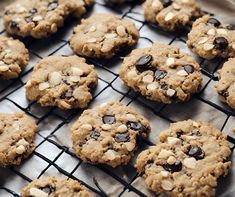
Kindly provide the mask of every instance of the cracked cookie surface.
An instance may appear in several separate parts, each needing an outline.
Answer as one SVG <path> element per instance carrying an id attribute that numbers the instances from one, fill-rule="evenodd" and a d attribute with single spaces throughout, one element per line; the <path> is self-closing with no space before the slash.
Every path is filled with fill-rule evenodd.
<path id="1" fill-rule="evenodd" d="M 5 80 L 10 79 L 17 78 L 28 63 L 29 59 L 29 55 L 28 51 L 25 46 L 21 41 L 8 37 L 6 37 L 0 36 L 0 80 Z"/>
<path id="2" fill-rule="evenodd" d="M 116 102 L 112 102 L 110 103 L 106 103 L 85 111 L 74 124 L 71 129 L 72 130 L 73 148 L 77 156 L 84 161 L 95 164 L 106 164 L 111 166 L 116 167 L 123 164 L 127 164 L 131 158 L 133 153 L 137 147 L 137 137 L 146 138 L 150 130 L 150 126 L 148 121 L 141 115 L 132 108 L 125 106 L 120 103 Z"/>
<path id="3" fill-rule="evenodd" d="M 6 114 L 0 113 L 0 167 L 4 167 L 10 165 L 18 165 L 33 152 L 34 148 L 35 148 L 34 141 L 35 136 L 37 127 L 35 121 L 24 113 L 19 112 L 21 113 L 10 114 Z"/>
<path id="4" fill-rule="evenodd" d="M 63 26 L 65 18 L 67 18 L 70 14 L 77 17 L 81 17 L 86 11 L 86 7 L 92 5 L 94 2 L 94 0 L 21 0 L 15 2 L 7 7 L 6 6 L 5 13 L 3 19 L 4 25 L 8 33 L 22 37 L 26 37 L 30 36 L 36 38 L 44 38 L 49 36 L 57 32 L 58 28 Z"/>
<path id="5" fill-rule="evenodd" d="M 83 186 L 77 181 L 70 179 L 60 179 L 55 177 L 49 176 L 51 177 L 45 177 L 38 179 L 33 180 L 33 181 L 23 188 L 21 194 L 22 197 L 52 197 L 56 196 L 67 197 L 92 197 L 93 195 L 87 190 L 85 186 Z"/>
<path id="6" fill-rule="evenodd" d="M 154 44 L 152 47 L 136 49 L 131 52 L 130 56 L 126 57 L 121 65 L 120 74 L 121 79 L 124 81 L 124 84 L 136 91 L 147 97 L 148 99 L 165 103 L 169 103 L 180 102 L 189 100 L 190 96 L 195 93 L 198 92 L 201 86 L 202 76 L 199 65 L 192 56 L 180 52 L 178 47 L 168 45 L 164 44 Z"/>
<path id="7" fill-rule="evenodd" d="M 170 31 L 174 31 L 183 27 L 186 26 L 189 21 L 196 17 L 200 16 L 200 9 L 196 1 L 197 0 L 146 0 L 146 1 L 143 6 L 144 7 L 144 11 L 145 19 L 150 22 L 152 23 L 156 23 L 161 27 L 166 30 Z"/>
<path id="8" fill-rule="evenodd" d="M 231 58 L 226 62 L 225 62 L 223 66 L 219 71 L 219 81 L 215 86 L 220 98 L 222 102 L 227 103 L 231 108 L 235 109 L 235 58 Z"/>
<path id="9" fill-rule="evenodd" d="M 93 14 L 90 18 L 82 20 L 81 24 L 75 27 L 73 36 L 70 41 L 70 45 L 74 52 L 80 55 L 88 57 L 97 58 L 110 58 L 120 51 L 120 50 L 125 48 L 130 47 L 136 44 L 139 38 L 139 33 L 135 26 L 130 20 L 122 19 L 117 16 L 110 14 Z"/>
<path id="10" fill-rule="evenodd" d="M 188 35 L 188 39 L 187 44 L 190 49 L 201 57 L 207 59 L 212 59 L 218 57 L 226 58 L 229 57 L 235 57 L 235 25 L 223 24 L 218 20 L 208 15 L 201 17 L 194 22 L 192 29 Z"/>
<path id="11" fill-rule="evenodd" d="M 26 97 L 31 101 L 37 101 L 43 106 L 57 106 L 62 109 L 83 108 L 87 107 L 88 104 L 92 98 L 91 92 L 96 85 L 98 81 L 98 77 L 93 65 L 90 65 L 86 63 L 85 59 L 77 56 L 70 56 L 66 57 L 62 56 L 51 56 L 41 60 L 34 68 L 33 72 L 30 77 L 26 85 Z"/>
<path id="12" fill-rule="evenodd" d="M 189 120 L 187 121 L 183 121 L 171 124 L 170 128 L 162 132 L 159 136 L 160 141 L 156 146 L 152 146 L 148 149 L 140 153 L 137 159 L 136 165 L 138 172 L 142 173 L 147 187 L 157 193 L 164 193 L 170 196 L 176 197 L 191 196 L 196 197 L 205 196 L 209 197 L 215 195 L 217 180 L 220 176 L 225 176 L 231 166 L 230 156 L 231 152 L 228 141 L 226 140 L 226 136 L 206 122 Z"/>

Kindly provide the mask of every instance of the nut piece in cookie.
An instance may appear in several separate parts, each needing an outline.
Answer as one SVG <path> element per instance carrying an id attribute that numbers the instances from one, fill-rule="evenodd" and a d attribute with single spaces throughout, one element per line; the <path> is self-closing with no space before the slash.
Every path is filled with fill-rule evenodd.
<path id="1" fill-rule="evenodd" d="M 20 165 L 23 159 L 27 158 L 33 151 L 35 147 L 34 142 L 37 127 L 35 121 L 24 113 L 6 114 L 0 113 L 0 167 L 4 167 L 10 165 Z"/>
<path id="2" fill-rule="evenodd" d="M 10 79 L 17 78 L 28 63 L 29 59 L 29 54 L 23 42 L 20 41 L 9 37 L 6 37 L 0 36 L 0 80 L 5 80 Z"/>
<path id="3" fill-rule="evenodd" d="M 77 56 L 71 56 L 67 57 L 61 56 L 51 56 L 41 60 L 34 68 L 33 72 L 29 78 L 28 82 L 26 84 L 26 97 L 31 101 L 37 101 L 43 106 L 57 106 L 62 109 L 82 108 L 86 108 L 92 98 L 91 92 L 96 85 L 98 80 L 98 77 L 93 65 L 90 65 L 86 63 L 85 59 Z"/>
<path id="4" fill-rule="evenodd" d="M 201 86 L 202 80 L 202 76 L 199 65 L 192 56 L 180 52 L 178 47 L 168 45 L 164 44 L 154 44 L 152 47 L 136 49 L 131 52 L 130 56 L 126 57 L 123 62 L 121 66 L 120 73 L 121 78 L 127 86 L 147 97 L 148 99 L 165 103 L 172 103 L 186 101 L 190 99 L 191 95 L 199 91 Z"/>
<path id="5" fill-rule="evenodd" d="M 137 147 L 137 138 L 146 138 L 150 131 L 150 126 L 148 121 L 143 116 L 139 114 L 133 109 L 129 107 L 125 106 L 118 102 L 110 102 L 85 111 L 74 124 L 71 129 L 72 133 L 73 147 L 77 156 L 84 161 L 95 164 L 106 164 L 111 166 L 116 167 L 123 164 L 127 164 L 131 158 L 133 153 Z"/>
<path id="6" fill-rule="evenodd" d="M 81 1 L 73 0 L 19 0 L 6 7 L 5 12 L 3 18 L 3 22 L 7 32 L 13 35 L 16 35 L 22 37 L 26 37 L 30 36 L 38 39 L 47 37 L 57 32 L 58 28 L 63 26 L 65 20 L 70 14 L 77 17 L 81 17 L 86 11 L 86 7 L 93 4 L 95 0 L 79 0 Z"/>
<path id="7" fill-rule="evenodd" d="M 60 179 L 50 176 L 52 177 L 45 177 L 38 179 L 33 180 L 33 181 L 23 188 L 21 194 L 22 197 L 40 197 L 59 196 L 63 197 L 69 196 L 90 197 L 94 196 L 87 190 L 87 188 L 82 185 L 77 181 L 70 179 L 69 180 L 65 179 Z"/>
<path id="8" fill-rule="evenodd" d="M 188 39 L 187 44 L 190 49 L 201 57 L 207 59 L 212 59 L 217 57 L 221 57 L 225 58 L 230 57 L 235 57 L 235 26 L 233 25 L 223 24 L 218 20 L 208 15 L 201 17 L 194 22 L 191 32 L 188 35 Z"/>
<path id="9" fill-rule="evenodd" d="M 153 146 L 139 154 L 137 159 L 136 166 L 138 172 L 142 173 L 146 184 L 149 189 L 157 193 L 164 193 L 170 196 L 175 196 L 179 197 L 188 196 L 204 196 L 209 197 L 215 195 L 217 183 L 217 179 L 221 176 L 225 176 L 231 166 L 230 156 L 231 152 L 228 141 L 226 140 L 226 136 L 206 122 L 189 120 L 187 121 L 183 121 L 171 124 L 170 128 L 162 132 L 159 137 L 161 142 L 157 145 Z"/>
<path id="10" fill-rule="evenodd" d="M 144 11 L 145 19 L 150 22 L 153 23 L 157 23 L 159 26 L 168 31 L 174 31 L 182 28 L 187 25 L 188 22 L 193 19 L 200 16 L 200 10 L 199 5 L 198 5 L 196 0 L 146 0 L 143 6 L 144 7 Z"/>
<path id="11" fill-rule="evenodd" d="M 120 51 L 120 50 L 125 48 L 130 47 L 136 44 L 139 38 L 139 33 L 137 29 L 134 24 L 130 20 L 122 19 L 117 16 L 110 14 L 94 14 L 90 18 L 82 20 L 81 24 L 75 27 L 73 36 L 70 41 L 70 45 L 74 52 L 80 55 L 93 58 L 110 58 Z"/>
<path id="12" fill-rule="evenodd" d="M 215 86 L 218 93 L 221 101 L 228 104 L 231 108 L 235 109 L 235 58 L 231 58 L 226 62 L 225 62 L 221 70 L 219 70 L 219 81 Z"/>

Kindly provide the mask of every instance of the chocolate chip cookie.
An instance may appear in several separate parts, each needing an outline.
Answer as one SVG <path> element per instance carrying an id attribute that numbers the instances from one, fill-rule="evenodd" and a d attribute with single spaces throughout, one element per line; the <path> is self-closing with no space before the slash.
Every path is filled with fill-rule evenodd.
<path id="1" fill-rule="evenodd" d="M 95 58 L 110 58 L 116 54 L 121 49 L 135 45 L 137 42 L 139 37 L 139 33 L 137 29 L 134 24 L 130 20 L 122 19 L 117 16 L 110 14 L 94 14 L 90 18 L 82 20 L 81 24 L 74 29 L 74 33 L 70 41 L 71 48 L 78 54 L 83 56 Z"/>
<path id="2" fill-rule="evenodd" d="M 115 167 L 122 164 L 127 164 L 131 158 L 134 151 L 137 147 L 137 137 L 146 138 L 150 130 L 150 126 L 148 121 L 141 115 L 133 109 L 129 107 L 124 106 L 118 102 L 112 102 L 110 103 L 106 103 L 91 109 L 85 111 L 74 124 L 71 129 L 72 130 L 73 148 L 75 151 L 76 155 L 84 161 L 95 164 L 106 164 Z"/>
<path id="3" fill-rule="evenodd" d="M 44 38 L 49 36 L 57 31 L 59 27 L 63 26 L 65 18 L 67 18 L 70 14 L 77 17 L 81 17 L 86 11 L 86 7 L 93 4 L 94 0 L 78 0 L 80 1 L 74 0 L 21 0 L 15 2 L 7 7 L 4 14 L 3 19 L 4 25 L 8 33 L 22 37 L 30 36 L 36 38 Z"/>
<path id="4" fill-rule="evenodd" d="M 180 197 L 187 196 L 214 196 L 216 189 L 218 176 L 219 177 L 223 175 L 225 176 L 231 166 L 230 156 L 231 152 L 226 136 L 206 122 L 189 120 L 187 121 L 183 121 L 171 124 L 170 128 L 162 132 L 159 137 L 160 139 L 160 143 L 144 151 L 138 156 L 136 165 L 138 172 L 142 173 L 148 188 L 157 193 L 164 193 L 170 196 Z"/>
<path id="5" fill-rule="evenodd" d="M 220 97 L 221 101 L 227 103 L 231 108 L 235 109 L 235 58 L 232 58 L 225 62 L 221 70 L 219 70 L 219 81 L 215 86 L 218 93 Z"/>
<path id="6" fill-rule="evenodd" d="M 88 104 L 92 98 L 91 92 L 96 85 L 98 80 L 98 77 L 93 65 L 90 65 L 86 63 L 85 59 L 77 56 L 70 56 L 66 57 L 62 56 L 51 56 L 43 59 L 35 66 L 33 72 L 30 77 L 26 85 L 26 97 L 31 101 L 37 101 L 43 106 L 57 106 L 62 109 L 83 108 L 87 107 Z"/>
<path id="7" fill-rule="evenodd" d="M 67 197 L 92 197 L 93 195 L 83 186 L 78 182 L 74 180 L 70 179 L 69 180 L 65 179 L 60 179 L 50 176 L 52 177 L 46 177 L 34 180 L 22 189 L 21 196 L 24 197 L 50 197 L 54 196 Z"/>
<path id="8" fill-rule="evenodd" d="M 133 50 L 129 56 L 125 58 L 123 64 L 121 65 L 120 76 L 121 78 L 127 86 L 147 97 L 148 99 L 165 103 L 169 103 L 185 101 L 189 100 L 190 96 L 195 93 L 198 92 L 201 86 L 202 79 L 202 75 L 200 71 L 200 66 L 190 55 L 181 53 L 180 52 L 178 47 L 162 44 L 155 44 L 151 47 Z"/>
<path id="9" fill-rule="evenodd" d="M 22 161 L 24 159 L 28 157 L 33 151 L 35 147 L 34 143 L 34 139 L 36 132 L 37 127 L 34 120 L 28 116 L 24 113 L 6 114 L 0 113 L 0 167 L 4 167 L 10 165 L 19 165 Z"/>
<path id="10" fill-rule="evenodd" d="M 8 37 L 6 37 L 0 36 L 0 80 L 5 80 L 10 79 L 17 78 L 28 63 L 29 59 L 29 55 L 28 51 L 25 46 L 21 41 Z"/>
<path id="11" fill-rule="evenodd" d="M 143 7 L 144 7 L 144 11 L 145 19 L 150 22 L 152 23 L 156 23 L 161 27 L 166 30 L 170 31 L 174 31 L 179 29 L 187 25 L 188 22 L 194 18 L 200 16 L 200 10 L 199 6 L 196 1 L 197 0 L 146 0 Z"/>
<path id="12" fill-rule="evenodd" d="M 235 25 L 221 24 L 221 22 L 215 18 L 212 17 L 208 15 L 207 15 L 200 18 L 194 22 L 191 32 L 188 35 L 188 39 L 187 44 L 190 49 L 201 57 L 205 58 L 206 59 L 212 59 L 216 57 L 221 57 L 225 58 L 230 57 L 235 57 Z"/>

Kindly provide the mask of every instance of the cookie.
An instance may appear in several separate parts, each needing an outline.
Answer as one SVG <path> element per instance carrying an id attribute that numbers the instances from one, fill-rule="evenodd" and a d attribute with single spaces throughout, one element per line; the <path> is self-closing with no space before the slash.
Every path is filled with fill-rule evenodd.
<path id="1" fill-rule="evenodd" d="M 51 56 L 43 59 L 34 67 L 33 72 L 30 77 L 26 85 L 26 97 L 31 101 L 37 101 L 43 106 L 57 106 L 62 109 L 83 108 L 87 107 L 88 104 L 92 98 L 91 92 L 96 85 L 98 80 L 98 77 L 93 65 L 90 65 L 86 63 L 85 59 L 77 56 L 70 56 L 66 57 L 62 56 Z"/>
<path id="2" fill-rule="evenodd" d="M 22 161 L 24 159 L 28 157 L 33 151 L 35 147 L 34 142 L 37 126 L 36 127 L 35 121 L 24 113 L 6 114 L 0 113 L 0 167 L 4 167 L 10 165 L 19 165 Z"/>
<path id="3" fill-rule="evenodd" d="M 86 11 L 86 7 L 94 3 L 94 0 L 78 0 L 80 1 L 74 0 L 21 0 L 16 2 L 15 2 L 7 7 L 4 14 L 3 18 L 3 22 L 7 32 L 13 35 L 16 35 L 22 37 L 26 37 L 30 36 L 38 39 L 47 37 L 57 32 L 58 28 L 63 26 L 65 18 L 67 18 L 70 14 L 77 17 L 81 17 Z"/>
<path id="4" fill-rule="evenodd" d="M 29 59 L 29 55 L 28 51 L 23 43 L 20 41 L 12 38 L 0 36 L 0 80 L 5 80 L 10 79 L 17 78 L 28 63 Z"/>
<path id="5" fill-rule="evenodd" d="M 225 62 L 221 70 L 219 70 L 219 81 L 215 86 L 218 93 L 222 102 L 227 103 L 231 108 L 235 109 L 235 58 L 232 58 Z"/>
<path id="6" fill-rule="evenodd" d="M 135 149 L 137 148 L 137 140 L 139 137 L 143 138 L 147 137 L 150 130 L 150 126 L 148 121 L 141 115 L 133 109 L 129 107 L 125 106 L 118 102 L 112 102 L 103 104 L 92 109 L 86 110 L 73 125 L 71 129 L 72 133 L 73 147 L 77 156 L 84 161 L 94 164 L 106 164 L 111 166 L 116 167 L 123 164 L 127 164 L 131 158 Z"/>
<path id="7" fill-rule="evenodd" d="M 159 26 L 168 31 L 174 31 L 182 28 L 188 24 L 190 20 L 200 16 L 200 10 L 199 5 L 198 5 L 196 0 L 146 0 L 143 6 L 144 7 L 144 11 L 145 19 L 150 22 L 153 23 L 157 23 Z"/>
<path id="8" fill-rule="evenodd" d="M 199 197 L 203 196 L 207 197 L 214 196 L 215 194 L 217 184 L 217 180 L 221 175 L 225 176 L 231 166 L 230 156 L 231 152 L 228 141 L 226 140 L 226 136 L 206 122 L 200 121 L 195 122 L 191 120 L 183 121 L 171 124 L 170 128 L 162 132 L 159 137 L 160 139 L 160 143 L 140 153 L 137 159 L 136 165 L 138 172 L 142 173 L 148 188 L 157 193 L 164 193 L 170 196 L 178 197 L 189 196 Z"/>
<path id="9" fill-rule="evenodd" d="M 177 47 L 164 44 L 155 44 L 151 47 L 133 50 L 129 56 L 125 58 L 121 66 L 120 73 L 120 78 L 124 81 L 125 85 L 140 93 L 148 98 L 148 99 L 165 103 L 173 103 L 178 102 L 185 101 L 189 100 L 190 96 L 195 93 L 198 92 L 201 86 L 202 79 L 202 75 L 200 71 L 200 67 L 198 63 L 188 54 L 180 53 L 179 48 Z"/>
<path id="10" fill-rule="evenodd" d="M 110 58 L 120 51 L 120 50 L 125 48 L 130 47 L 136 44 L 139 38 L 139 33 L 137 29 L 134 24 L 130 20 L 122 19 L 117 16 L 110 14 L 93 14 L 90 18 L 82 20 L 81 24 L 75 27 L 73 36 L 70 41 L 70 45 L 74 52 L 80 55 L 88 57 L 97 58 Z"/>
<path id="11" fill-rule="evenodd" d="M 214 18 L 208 15 L 207 15 L 200 18 L 193 23 L 193 25 L 192 29 L 188 35 L 188 39 L 187 44 L 190 49 L 201 57 L 207 59 L 212 59 L 217 57 L 221 57 L 225 58 L 230 57 L 235 57 L 235 25 L 221 24 L 221 22 Z"/>
<path id="12" fill-rule="evenodd" d="M 55 177 L 51 176 L 47 177 L 46 177 L 34 180 L 22 189 L 21 196 L 24 197 L 51 197 L 58 196 L 63 197 L 67 196 L 68 197 L 92 197 L 93 195 L 83 186 L 77 181 L 70 179 L 59 179 Z"/>

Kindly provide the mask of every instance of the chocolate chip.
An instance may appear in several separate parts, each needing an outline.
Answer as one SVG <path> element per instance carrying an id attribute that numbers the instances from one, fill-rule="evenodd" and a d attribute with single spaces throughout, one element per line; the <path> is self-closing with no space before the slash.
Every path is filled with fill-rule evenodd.
<path id="1" fill-rule="evenodd" d="M 168 85 L 165 83 L 161 83 L 160 86 L 161 89 L 164 90 L 168 90 Z"/>
<path id="2" fill-rule="evenodd" d="M 50 2 L 48 5 L 48 10 L 51 10 L 49 11 L 54 10 L 58 7 L 58 2 L 56 1 L 52 1 L 54 2 Z"/>
<path id="3" fill-rule="evenodd" d="M 235 24 L 231 24 L 227 26 L 227 29 L 230 30 L 235 30 Z"/>
<path id="4" fill-rule="evenodd" d="M 9 15 L 10 13 L 9 9 L 8 11 L 7 9 L 4 13 L 4 15 Z"/>
<path id="5" fill-rule="evenodd" d="M 137 122 L 131 122 L 131 121 L 127 123 L 127 125 L 130 129 L 138 131 L 141 133 L 147 132 L 146 131 L 146 129 L 141 123 Z"/>
<path id="6" fill-rule="evenodd" d="M 56 188 L 50 185 L 48 185 L 48 186 L 40 188 L 40 190 L 41 190 L 49 195 L 54 192 L 55 192 L 56 189 L 54 189 Z"/>
<path id="7" fill-rule="evenodd" d="M 167 72 L 162 70 L 158 70 L 156 71 L 155 72 L 155 76 L 156 80 L 160 80 L 164 78 L 167 74 Z"/>
<path id="8" fill-rule="evenodd" d="M 190 147 L 189 152 L 188 150 L 188 155 L 195 158 L 195 159 L 199 160 L 204 158 L 205 156 L 205 154 L 203 150 L 199 147 Z"/>
<path id="9" fill-rule="evenodd" d="M 193 66 L 188 64 L 189 65 L 185 65 L 184 68 L 184 70 L 189 74 L 193 73 L 194 71 L 194 67 Z"/>
<path id="10" fill-rule="evenodd" d="M 214 44 L 216 49 L 223 50 L 227 48 L 229 44 L 226 38 L 222 37 L 216 37 L 214 40 L 213 44 Z"/>
<path id="11" fill-rule="evenodd" d="M 180 136 L 183 135 L 183 131 L 180 131 L 176 132 L 177 139 L 178 138 L 182 137 Z"/>
<path id="12" fill-rule="evenodd" d="M 100 132 L 98 131 L 92 131 L 92 134 L 91 132 L 90 137 L 96 140 L 98 140 L 98 139 L 100 136 Z"/>
<path id="13" fill-rule="evenodd" d="M 151 62 L 153 59 L 152 55 L 145 55 L 141 57 L 137 60 L 137 61 L 135 65 L 136 65 L 137 70 L 140 72 L 145 72 L 143 71 L 149 70 L 149 66 L 148 66 Z"/>
<path id="14" fill-rule="evenodd" d="M 177 172 L 181 171 L 182 167 L 182 165 L 181 161 L 177 160 L 176 161 L 174 164 L 169 164 L 167 163 L 163 165 L 163 168 L 167 171 L 172 172 L 170 173 Z"/>
<path id="15" fill-rule="evenodd" d="M 191 136 L 201 136 L 201 134 L 198 130 L 194 130 L 191 132 Z"/>
<path id="16" fill-rule="evenodd" d="M 225 98 L 229 96 L 229 92 L 226 90 L 224 90 L 219 93 L 219 94 L 224 97 L 225 97 Z"/>
<path id="17" fill-rule="evenodd" d="M 219 27 L 221 24 L 219 20 L 218 22 L 218 20 L 214 18 L 210 18 L 207 22 L 214 25 L 215 27 Z"/>
<path id="18" fill-rule="evenodd" d="M 29 12 L 32 14 L 33 14 L 37 13 L 37 9 L 36 8 L 32 8 Z"/>
<path id="19" fill-rule="evenodd" d="M 115 141 L 119 143 L 122 142 L 128 142 L 130 139 L 129 133 L 117 133 L 115 136 Z"/>
<path id="20" fill-rule="evenodd" d="M 155 161 L 152 159 L 148 159 L 146 163 L 147 164 L 151 164 Z"/>
<path id="21" fill-rule="evenodd" d="M 12 20 L 10 22 L 10 27 L 12 28 L 16 28 L 17 26 L 17 22 L 16 22 Z"/>
<path id="22" fill-rule="evenodd" d="M 115 117 L 112 115 L 107 115 L 103 116 L 103 123 L 106 124 L 114 124 L 116 121 Z"/>
<path id="23" fill-rule="evenodd" d="M 154 162 L 154 160 L 152 159 L 148 159 L 146 162 L 145 167 L 147 167 L 147 168 L 151 166 Z"/>
<path id="24" fill-rule="evenodd" d="M 171 5 L 172 4 L 172 0 L 160 0 L 160 1 L 163 5 L 163 7 L 167 7 Z"/>

